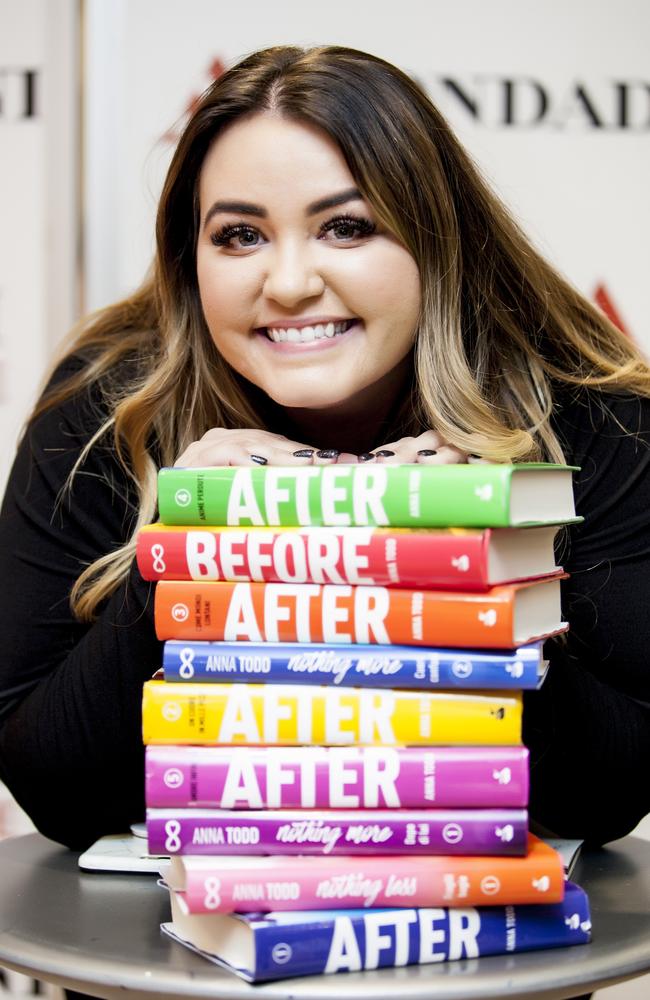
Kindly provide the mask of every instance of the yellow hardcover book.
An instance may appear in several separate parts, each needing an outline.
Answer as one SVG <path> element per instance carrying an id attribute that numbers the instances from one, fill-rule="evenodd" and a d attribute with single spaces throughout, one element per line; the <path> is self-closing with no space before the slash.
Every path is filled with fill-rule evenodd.
<path id="1" fill-rule="evenodd" d="M 522 693 L 518 691 L 476 692 L 414 691 L 367 688 L 293 685 L 176 683 L 150 680 L 143 689 L 143 739 L 145 744 L 338 745 L 434 745 L 439 744 L 516 745 L 521 742 Z"/>

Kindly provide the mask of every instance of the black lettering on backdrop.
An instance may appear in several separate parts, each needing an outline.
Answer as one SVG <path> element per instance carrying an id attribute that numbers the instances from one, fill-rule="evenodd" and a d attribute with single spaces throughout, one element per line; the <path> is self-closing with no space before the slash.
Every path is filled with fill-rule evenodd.
<path id="1" fill-rule="evenodd" d="M 469 96 L 469 95 L 458 82 L 450 78 L 444 78 L 440 81 L 448 90 L 456 96 L 475 119 L 480 120 L 479 106 L 477 100 Z"/>
<path id="2" fill-rule="evenodd" d="M 650 125 L 650 84 L 637 81 L 615 81 L 613 85 L 614 91 L 614 100 L 615 122 L 616 126 L 621 129 L 647 129 Z"/>
<path id="3" fill-rule="evenodd" d="M 576 79 L 567 85 L 554 87 L 550 82 L 527 77 L 477 75 L 462 79 L 445 76 L 436 79 L 435 84 L 451 102 L 451 115 L 455 107 L 471 116 L 472 120 L 489 128 L 527 129 L 545 127 L 556 129 L 584 129 L 641 131 L 650 129 L 650 83 L 642 81 L 600 80 L 588 83 Z"/>
<path id="4" fill-rule="evenodd" d="M 584 85 L 578 84 L 575 89 L 575 97 L 577 106 L 584 108 L 587 118 L 592 125 L 597 128 L 602 128 L 604 123 L 597 112 L 595 104 L 589 95 Z"/>
<path id="5" fill-rule="evenodd" d="M 25 70 L 24 75 L 24 109 L 23 118 L 35 117 L 36 70 Z"/>
<path id="6" fill-rule="evenodd" d="M 504 79 L 502 83 L 503 96 L 503 112 L 502 123 L 509 126 L 516 125 L 532 125 L 538 123 L 545 117 L 549 103 L 546 91 L 537 81 L 530 79 L 526 80 Z M 516 100 L 516 94 L 521 92 L 525 85 L 536 98 L 537 105 L 533 117 L 525 121 L 518 120 L 516 112 L 519 104 Z"/>
<path id="7" fill-rule="evenodd" d="M 38 70 L 31 68 L 0 67 L 0 120 L 11 121 L 16 121 L 35 118 L 38 114 L 37 99 L 37 86 Z"/>

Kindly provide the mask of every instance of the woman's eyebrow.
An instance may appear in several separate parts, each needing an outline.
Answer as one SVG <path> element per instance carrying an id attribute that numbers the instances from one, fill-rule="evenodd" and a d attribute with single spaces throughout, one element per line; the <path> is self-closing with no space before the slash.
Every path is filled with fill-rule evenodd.
<path id="1" fill-rule="evenodd" d="M 214 202 L 206 214 L 203 229 L 207 226 L 214 215 L 220 212 L 229 212 L 240 214 L 249 215 L 260 218 L 265 218 L 269 215 L 265 207 L 246 202 L 234 200 L 223 200 Z M 339 193 L 323 198 L 309 204 L 305 212 L 309 216 L 317 214 L 327 209 L 335 207 L 353 200 L 359 200 L 363 198 L 361 192 L 356 188 L 351 188 Z"/>
<path id="2" fill-rule="evenodd" d="M 324 198 L 310 204 L 307 208 L 307 215 L 312 215 L 317 214 L 324 210 L 338 206 L 352 200 L 359 200 L 363 198 L 361 192 L 355 188 L 350 188 L 338 194 Z"/>

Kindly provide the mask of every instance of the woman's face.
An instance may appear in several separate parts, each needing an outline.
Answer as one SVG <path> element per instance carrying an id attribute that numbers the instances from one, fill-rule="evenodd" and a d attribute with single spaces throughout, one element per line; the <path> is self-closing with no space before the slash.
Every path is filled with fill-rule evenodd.
<path id="1" fill-rule="evenodd" d="M 236 121 L 217 138 L 205 158 L 200 177 L 200 230 L 197 248 L 197 276 L 203 310 L 214 344 L 233 368 L 283 406 L 314 408 L 337 407 L 361 393 L 368 402 L 398 388 L 404 378 L 403 363 L 413 343 L 421 301 L 418 269 L 410 253 L 379 225 L 369 204 L 359 193 L 340 150 L 327 135 L 316 129 L 270 113 Z"/>

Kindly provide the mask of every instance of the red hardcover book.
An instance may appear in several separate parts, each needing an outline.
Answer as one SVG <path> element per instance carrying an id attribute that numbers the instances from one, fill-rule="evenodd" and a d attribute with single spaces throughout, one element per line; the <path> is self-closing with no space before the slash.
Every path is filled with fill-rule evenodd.
<path id="1" fill-rule="evenodd" d="M 243 528 L 214 526 L 190 527 L 155 524 L 144 527 L 138 535 L 136 555 L 139 569 L 146 580 L 201 580 L 370 585 L 393 587 L 477 591 L 506 582 L 548 575 L 559 571 L 555 563 L 553 545 L 558 526 L 523 528 L 472 529 L 452 528 L 435 530 L 364 527 Z"/>

